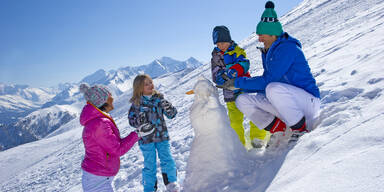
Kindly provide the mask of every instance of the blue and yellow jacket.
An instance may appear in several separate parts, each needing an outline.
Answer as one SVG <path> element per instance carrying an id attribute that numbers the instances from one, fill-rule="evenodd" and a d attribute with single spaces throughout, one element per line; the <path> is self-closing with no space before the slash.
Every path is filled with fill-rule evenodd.
<path id="1" fill-rule="evenodd" d="M 301 49 L 301 43 L 296 39 L 290 36 L 286 33 L 283 33 L 271 46 L 267 52 L 262 51 L 262 59 L 264 71 L 262 76 L 258 76 L 250 78 L 244 77 L 236 78 L 235 83 L 235 88 L 240 88 L 249 92 L 264 92 L 267 85 L 272 82 L 279 82 L 289 84 L 303 89 L 316 97 L 320 98 L 320 93 L 307 61 Z"/>
<path id="2" fill-rule="evenodd" d="M 249 70 L 249 61 L 246 57 L 245 51 L 241 48 L 233 41 L 232 41 L 230 46 L 224 53 L 217 47 L 214 48 L 212 52 L 211 65 L 212 79 L 216 84 L 216 74 L 224 70 L 232 69 L 236 69 L 239 77 L 250 77 L 248 70 Z M 223 89 L 223 93 L 225 102 L 235 101 L 236 97 L 241 93 Z"/>
<path id="3" fill-rule="evenodd" d="M 223 56 L 224 62 L 226 65 L 226 69 L 236 69 L 237 72 L 239 77 L 246 76 L 250 76 L 248 72 L 250 65 L 249 61 L 246 57 L 246 52 L 235 43 L 233 42 L 229 48 L 225 51 Z M 217 47 L 215 48 L 219 51 L 220 51 Z"/>

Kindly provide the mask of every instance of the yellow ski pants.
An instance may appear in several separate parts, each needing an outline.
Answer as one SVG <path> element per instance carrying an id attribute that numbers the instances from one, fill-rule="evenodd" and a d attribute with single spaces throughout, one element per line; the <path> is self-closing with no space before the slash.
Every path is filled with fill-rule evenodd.
<path id="1" fill-rule="evenodd" d="M 244 130 L 243 126 L 244 116 L 242 112 L 236 107 L 235 102 L 226 102 L 231 127 L 234 129 L 238 136 L 242 144 L 245 145 L 245 141 Z M 254 138 L 257 138 L 263 141 L 266 135 L 268 133 L 264 130 L 259 129 L 258 127 L 251 122 L 250 123 L 250 138 L 251 142 Z"/>

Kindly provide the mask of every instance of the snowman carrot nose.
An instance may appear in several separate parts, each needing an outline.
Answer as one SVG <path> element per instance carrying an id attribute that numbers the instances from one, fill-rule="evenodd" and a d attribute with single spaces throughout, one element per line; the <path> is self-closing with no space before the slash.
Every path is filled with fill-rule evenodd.
<path id="1" fill-rule="evenodd" d="M 194 94 L 194 90 L 191 90 L 185 93 L 188 95 Z"/>

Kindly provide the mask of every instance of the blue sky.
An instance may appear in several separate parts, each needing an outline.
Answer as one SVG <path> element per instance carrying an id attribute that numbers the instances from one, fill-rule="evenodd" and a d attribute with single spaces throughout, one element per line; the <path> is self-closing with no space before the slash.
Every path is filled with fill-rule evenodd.
<path id="1" fill-rule="evenodd" d="M 166 56 L 179 60 L 185 60 L 192 56 L 201 61 L 208 63 L 213 46 L 211 33 L 215 25 L 225 25 L 230 29 L 233 40 L 240 41 L 247 37 L 254 31 L 264 9 L 265 1 L 255 0 L 240 0 L 236 1 L 220 0 L 110 0 L 0 0 L 0 83 L 26 84 L 33 87 L 46 86 L 51 86 L 67 82 L 78 82 L 86 76 L 100 69 L 109 70 L 127 66 L 145 65 L 156 59 Z M 279 17 L 283 15 L 299 4 L 303 0 L 275 0 L 275 9 Z"/>

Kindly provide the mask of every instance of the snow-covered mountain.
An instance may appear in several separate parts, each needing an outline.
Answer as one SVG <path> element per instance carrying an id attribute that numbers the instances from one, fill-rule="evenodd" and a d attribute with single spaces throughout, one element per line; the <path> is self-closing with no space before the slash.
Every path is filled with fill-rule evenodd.
<path id="1" fill-rule="evenodd" d="M 26 130 L 33 135 L 36 139 L 40 139 L 44 137 L 61 126 L 65 124 L 75 118 L 80 112 L 78 106 L 64 105 L 56 105 L 51 107 L 42 109 L 31 113 L 20 121 L 13 125 L 20 129 Z"/>
<path id="2" fill-rule="evenodd" d="M 289 151 L 281 151 L 277 153 L 249 151 L 251 163 L 242 165 L 245 170 L 239 178 L 231 178 L 232 185 L 222 186 L 229 177 L 223 176 L 209 185 L 214 187 L 211 191 L 251 192 L 272 191 L 296 192 L 301 191 L 338 192 L 345 191 L 359 192 L 363 191 L 376 192 L 382 191 L 384 164 L 384 130 L 381 126 L 384 122 L 383 102 L 384 66 L 384 0 L 304 0 L 300 5 L 280 19 L 285 30 L 303 43 L 303 49 L 321 90 L 322 104 L 321 123 L 316 129 L 302 137 L 294 148 Z M 81 174 L 80 165 L 84 152 L 81 136 L 82 129 L 76 117 L 44 139 L 0 152 L 0 191 L 81 191 Z M 189 117 L 193 96 L 185 95 L 185 91 L 191 90 L 201 74 L 210 79 L 210 65 L 208 63 L 194 70 L 163 75 L 154 79 L 155 86 L 178 108 L 177 118 L 167 121 L 171 138 L 171 150 L 175 158 L 179 180 L 182 186 L 186 177 L 186 169 L 194 134 Z M 141 169 L 143 165 L 143 158 L 137 146 L 122 157 L 121 170 L 112 183 L 116 191 L 142 191 L 141 180 Z M 123 136 L 134 130 L 128 125 L 127 114 L 131 92 L 127 85 L 125 92 L 115 98 L 115 109 L 112 114 Z M 258 44 L 256 34 L 252 35 L 239 43 L 244 47 L 251 62 L 251 75 L 262 74 L 260 54 L 256 48 Z M 159 182 L 159 191 L 164 191 L 164 186 Z M 162 180 L 159 172 L 158 181 Z"/>
<path id="3" fill-rule="evenodd" d="M 38 108 L 44 103 L 53 98 L 55 94 L 57 94 L 58 90 L 53 88 L 33 88 L 26 85 L 12 85 L 14 84 L 9 85 L 0 83 L 0 123 L 11 123 L 17 121 L 18 117 L 24 116 L 30 112 Z"/>
<path id="4" fill-rule="evenodd" d="M 127 67 L 116 70 L 104 71 L 106 70 L 101 69 L 92 74 L 87 76 L 80 81 L 87 83 L 91 85 L 96 84 L 102 84 L 108 86 L 115 95 L 119 95 L 131 89 L 134 77 L 138 74 L 145 73 L 155 78 L 162 75 L 179 71 L 195 69 L 203 64 L 192 57 L 185 61 L 178 61 L 168 57 L 163 57 L 160 59 L 155 60 L 149 64 L 133 67 Z M 78 87 L 80 83 L 76 84 L 67 84 L 65 89 L 54 97 L 48 102 L 43 105 L 43 108 L 59 104 L 59 105 L 70 104 L 74 103 L 82 99 L 82 95 L 79 94 Z"/>
<path id="5" fill-rule="evenodd" d="M 3 134 L 0 134 L 0 149 L 4 150 L 15 146 L 40 139 L 57 129 L 61 126 L 67 123 L 76 117 L 80 112 L 78 107 L 71 106 L 65 105 L 56 105 L 54 106 L 34 111 L 25 117 L 16 122 L 16 123 L 0 126 L 0 132 Z"/>
<path id="6" fill-rule="evenodd" d="M 0 83 L 0 96 L 7 95 L 16 95 L 28 100 L 30 100 L 36 102 L 43 102 L 48 99 L 52 97 L 50 96 L 55 93 L 56 90 L 52 88 L 32 88 L 27 85 L 17 85 L 11 84 L 9 85 Z"/>
<path id="7" fill-rule="evenodd" d="M 17 145 L 36 140 L 28 131 L 14 127 L 14 123 L 15 124 L 30 113 L 34 111 L 39 109 L 42 105 L 54 97 L 59 91 L 59 89 L 53 88 L 33 88 L 26 85 L 12 85 L 0 84 L 0 151 Z"/>
<path id="8" fill-rule="evenodd" d="M 66 83 L 59 85 L 57 89 L 49 88 L 32 88 L 22 85 L 10 85 L 0 84 L 0 115 L 2 114 L 3 121 L 0 121 L 0 146 L 2 150 L 28 142 L 34 141 L 42 138 L 54 131 L 71 120 L 78 116 L 82 107 L 83 97 L 79 90 L 79 83 Z M 177 72 L 185 73 L 203 64 L 192 57 L 185 61 L 178 61 L 168 57 L 164 57 L 149 64 L 136 67 L 128 67 L 106 72 L 101 69 L 86 77 L 81 82 L 86 82 L 90 84 L 103 84 L 109 87 L 114 95 L 119 95 L 131 89 L 134 76 L 140 73 L 146 73 L 156 77 L 160 75 L 164 75 Z M 9 121 L 8 117 L 13 114 L 18 114 L 13 116 L 13 121 Z M 160 67 L 162 70 L 153 70 Z M 2 103 L 1 101 L 6 100 Z"/>
<path id="9" fill-rule="evenodd" d="M 73 84 L 67 84 L 67 86 L 60 92 L 53 97 L 53 98 L 42 105 L 41 108 L 47 108 L 56 105 L 69 105 L 74 103 L 80 100 L 82 96 L 81 95 L 79 91 L 79 84 L 71 83 Z"/>
<path id="10" fill-rule="evenodd" d="M 162 75 L 187 69 L 187 68 L 192 69 L 197 68 L 203 64 L 192 57 L 191 57 L 185 61 L 178 61 L 168 57 L 162 57 L 161 59 L 157 59 L 146 65 L 137 66 L 133 67 L 129 67 L 121 68 L 117 70 L 112 70 L 107 72 L 101 69 L 90 75 L 84 78 L 81 82 L 85 82 L 89 84 L 100 84 L 111 85 L 117 88 L 115 91 L 118 91 L 115 93 L 120 94 L 126 91 L 131 88 L 132 82 L 130 81 L 125 81 L 128 79 L 133 79 L 137 74 L 144 73 L 148 74 L 152 77 L 155 78 Z"/>

